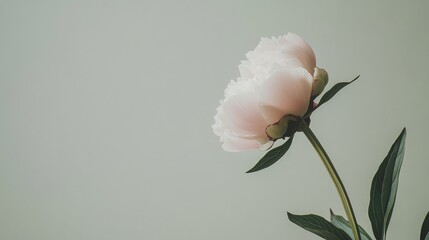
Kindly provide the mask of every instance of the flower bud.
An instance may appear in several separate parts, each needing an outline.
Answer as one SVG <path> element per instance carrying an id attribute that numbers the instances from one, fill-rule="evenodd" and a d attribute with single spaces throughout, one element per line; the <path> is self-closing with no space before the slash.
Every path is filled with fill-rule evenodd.
<path id="1" fill-rule="evenodd" d="M 277 124 L 272 124 L 267 127 L 266 129 L 266 133 L 268 137 L 272 140 L 278 139 L 283 137 L 287 130 L 287 123 L 286 125 L 282 125 L 275 123 Z"/>
<path id="2" fill-rule="evenodd" d="M 324 89 L 328 82 L 328 78 L 329 79 L 327 71 L 321 68 L 317 68 L 316 66 L 315 70 L 311 96 L 314 97 L 316 97 L 322 93 Z"/>
<path id="3" fill-rule="evenodd" d="M 279 122 L 269 125 L 266 129 L 266 133 L 270 140 L 274 140 L 279 139 L 285 137 L 285 135 L 288 129 L 289 123 L 289 121 L 294 120 L 296 120 L 296 118 L 290 115 L 287 115 L 282 118 L 281 118 Z"/>

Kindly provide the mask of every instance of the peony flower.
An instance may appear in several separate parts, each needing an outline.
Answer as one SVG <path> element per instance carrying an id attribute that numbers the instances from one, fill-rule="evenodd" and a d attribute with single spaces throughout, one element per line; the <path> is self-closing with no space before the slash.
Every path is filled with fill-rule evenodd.
<path id="1" fill-rule="evenodd" d="M 290 33 L 277 38 L 262 38 L 255 50 L 246 53 L 247 60 L 242 61 L 239 67 L 240 77 L 230 82 L 225 91 L 225 98 L 221 100 L 215 116 L 214 133 L 220 137 L 224 151 L 241 151 L 261 148 L 265 144 L 284 137 L 288 125 L 285 116 L 293 116 L 298 117 L 302 116 L 307 112 L 309 104 L 312 98 L 312 93 L 316 63 L 315 55 L 311 47 L 297 35 Z M 316 71 L 319 75 L 321 71 Z"/>

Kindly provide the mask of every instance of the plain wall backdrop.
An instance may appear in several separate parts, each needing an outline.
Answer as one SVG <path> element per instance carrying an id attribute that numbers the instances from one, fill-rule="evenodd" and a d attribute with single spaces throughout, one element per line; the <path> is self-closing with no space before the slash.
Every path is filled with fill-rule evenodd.
<path id="1" fill-rule="evenodd" d="M 288 221 L 286 211 L 298 214 L 315 213 L 328 219 L 330 207 L 337 214 L 344 214 L 338 195 L 320 160 L 303 134 L 298 134 L 289 152 L 276 164 L 261 172 L 245 174 L 264 153 L 259 151 L 236 153 L 223 152 L 218 138 L 212 132 L 213 116 L 228 82 L 238 76 L 238 65 L 247 51 L 254 49 L 261 37 L 279 36 L 291 32 L 298 34 L 314 48 L 319 66 L 327 69 L 330 75 L 329 87 L 338 82 L 351 80 L 360 73 L 360 80 L 342 91 L 322 109 L 313 114 L 311 127 L 331 156 L 348 190 L 359 222 L 368 232 L 372 232 L 367 212 L 371 179 L 402 127 L 406 126 L 408 131 L 405 158 L 401 172 L 398 195 L 388 234 L 390 240 L 418 239 L 421 224 L 429 208 L 428 170 L 429 166 L 428 138 L 429 109 L 426 105 L 429 89 L 428 68 L 429 46 L 429 1 L 399 1 L 233 1 L 229 0 L 195 1 L 10 1 L 0 0 L 0 240 L 47 240 L 142 239 L 161 240 L 174 239 L 199 240 L 320 239 Z"/>

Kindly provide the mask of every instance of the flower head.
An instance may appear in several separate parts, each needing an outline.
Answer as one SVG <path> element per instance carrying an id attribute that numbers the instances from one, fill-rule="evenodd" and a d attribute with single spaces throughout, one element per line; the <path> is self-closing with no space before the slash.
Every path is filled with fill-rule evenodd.
<path id="1" fill-rule="evenodd" d="M 313 77 L 316 61 L 314 53 L 310 46 L 296 34 L 288 33 L 287 35 L 276 38 L 262 38 L 255 50 L 246 53 L 247 60 L 242 61 L 239 66 L 240 76 L 237 80 L 230 82 L 225 91 L 225 99 L 220 101 L 213 127 L 214 133 L 219 136 L 223 144 L 223 148 L 228 151 L 239 151 L 257 149 L 269 141 L 281 138 L 281 134 L 285 132 L 288 125 L 284 120 L 286 115 L 302 116 L 307 112 L 313 88 Z"/>

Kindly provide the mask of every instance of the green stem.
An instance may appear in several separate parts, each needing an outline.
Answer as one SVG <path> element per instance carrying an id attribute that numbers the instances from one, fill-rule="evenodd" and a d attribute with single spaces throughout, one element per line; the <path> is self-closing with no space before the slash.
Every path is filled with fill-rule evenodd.
<path id="1" fill-rule="evenodd" d="M 336 187 L 339 194 L 347 216 L 352 228 L 354 237 L 355 240 L 361 240 L 361 238 L 358 229 L 358 225 L 353 210 L 351 203 L 344 186 L 337 172 L 328 155 L 318 140 L 305 121 L 301 119 L 301 128 L 304 133 L 315 149 L 328 171 Z"/>

